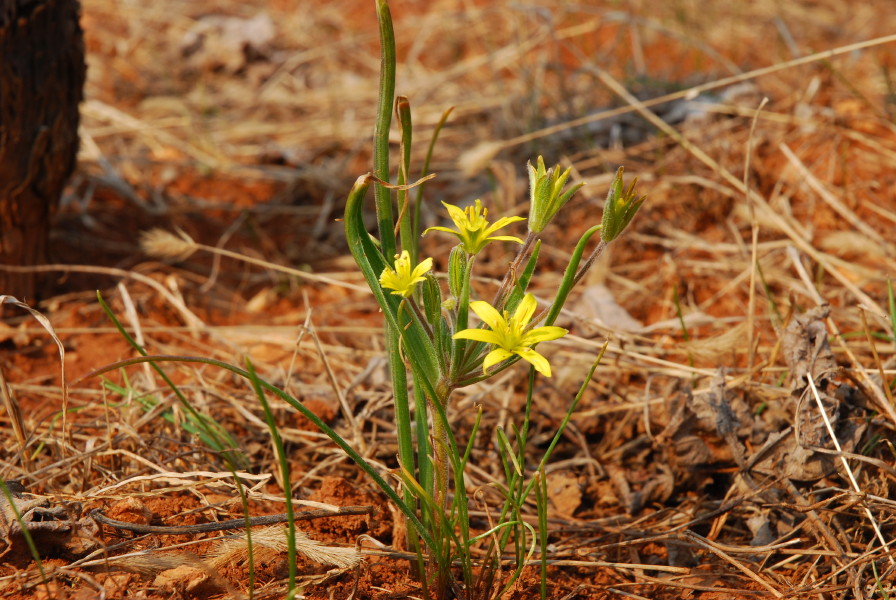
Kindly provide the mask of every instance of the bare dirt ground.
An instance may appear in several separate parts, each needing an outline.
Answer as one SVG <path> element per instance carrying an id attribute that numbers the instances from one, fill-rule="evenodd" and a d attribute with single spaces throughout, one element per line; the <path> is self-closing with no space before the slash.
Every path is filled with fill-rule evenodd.
<path id="1" fill-rule="evenodd" d="M 392 7 L 399 46 L 398 93 L 411 99 L 418 162 L 443 111 L 455 107 L 435 152 L 424 220 L 437 223 L 441 204 L 483 199 L 498 214 L 526 214 L 525 162 L 537 156 L 574 167 L 574 178 L 588 183 L 551 228 L 532 290 L 550 298 L 578 236 L 598 221 L 607 186 L 620 163 L 649 199 L 630 230 L 577 291 L 563 322 L 573 333 L 551 347 L 555 376 L 538 384 L 533 452 L 547 444 L 601 345 L 609 349 L 548 469 L 551 499 L 549 598 L 887 598 L 893 595 L 896 528 L 893 383 L 896 379 L 895 309 L 886 284 L 896 271 L 896 90 L 893 85 L 894 38 L 851 47 L 896 32 L 896 14 L 888 1 L 510 3 L 394 1 Z M 209 357 L 240 365 L 248 355 L 261 375 L 299 398 L 385 472 L 395 468 L 396 445 L 378 310 L 346 250 L 339 216 L 353 179 L 368 171 L 380 56 L 373 0 L 207 2 L 82 0 L 89 66 L 79 171 L 56 217 L 49 294 L 35 308 L 49 319 L 65 354 L 31 313 L 7 305 L 0 321 L 0 366 L 11 393 L 2 414 L 2 480 L 15 480 L 70 515 L 34 534 L 39 563 L 13 526 L 5 526 L 0 582 L 5 598 L 165 598 L 284 597 L 287 555 L 276 549 L 257 557 L 251 584 L 245 556 L 222 547 L 215 535 L 139 535 L 93 525 L 93 508 L 121 520 L 177 526 L 240 517 L 244 510 L 224 461 L 201 441 L 168 385 L 145 364 L 87 377 L 92 371 L 136 355 L 99 306 L 96 289 L 149 354 Z M 304 529 L 314 541 L 365 552 L 361 567 L 327 566 L 300 559 L 301 594 L 309 598 L 419 598 L 421 591 L 400 557 L 402 530 L 384 497 L 337 448 L 285 403 L 270 400 L 291 457 L 291 493 L 308 507 L 373 505 L 374 515 L 311 520 Z M 252 515 L 282 512 L 284 491 L 263 414 L 249 384 L 219 369 L 198 363 L 165 363 L 163 367 L 198 411 L 214 419 L 239 442 Z M 492 432 L 511 429 L 523 403 L 527 371 L 521 367 L 457 396 L 449 414 L 464 442 L 480 404 L 485 411 L 468 477 L 472 509 L 486 529 L 486 513 L 499 499 L 491 484 L 503 479 Z M 180 229 L 203 247 L 177 261 L 154 258 L 139 246 L 141 231 Z M 495 246 L 482 262 L 481 276 L 501 277 L 509 250 Z M 506 597 L 538 598 L 538 568 L 532 567 Z M 448 239 L 429 236 L 422 243 L 443 271 L 450 247 Z"/>

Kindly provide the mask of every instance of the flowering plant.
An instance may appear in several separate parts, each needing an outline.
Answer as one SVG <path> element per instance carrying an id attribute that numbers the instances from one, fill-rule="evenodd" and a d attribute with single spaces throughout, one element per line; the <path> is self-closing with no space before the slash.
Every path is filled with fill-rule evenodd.
<path id="1" fill-rule="evenodd" d="M 432 226 L 423 233 L 447 233 L 458 239 L 447 258 L 447 290 L 432 272 L 435 262 L 431 257 L 414 264 L 418 234 L 413 221 L 402 222 L 419 207 L 403 207 L 399 221 L 385 223 L 376 239 L 365 229 L 360 206 L 371 183 L 379 185 L 378 214 L 390 214 L 391 202 L 383 173 L 359 177 L 348 198 L 345 215 L 346 233 L 350 248 L 386 318 L 386 340 L 390 358 L 399 445 L 399 465 L 405 495 L 399 507 L 412 525 L 410 544 L 431 559 L 431 571 L 421 561 L 421 578 L 435 571 L 434 589 L 447 589 L 453 580 L 451 566 L 459 557 L 465 586 L 474 586 L 469 523 L 463 474 L 465 456 L 447 418 L 453 391 L 496 375 L 522 359 L 531 366 L 530 391 L 523 426 L 517 430 L 517 448 L 513 448 L 505 435 L 498 431 L 501 450 L 512 464 L 522 464 L 534 376 L 551 377 L 550 350 L 544 354 L 535 346 L 562 338 L 568 330 L 553 325 L 570 292 L 606 247 L 625 229 L 645 199 L 634 195 L 634 186 L 623 187 L 621 169 L 613 183 L 601 223 L 590 227 L 579 240 L 556 295 L 538 315 L 538 299 L 527 290 L 537 266 L 543 231 L 582 183 L 563 189 L 571 170 L 546 169 L 540 156 L 535 167 L 529 166 L 531 176 L 530 215 L 536 214 L 537 224 L 530 222 L 526 239 L 497 232 L 525 220 L 521 217 L 502 217 L 490 223 L 488 210 L 479 199 L 465 209 L 443 202 L 455 227 Z M 518 247 L 492 302 L 471 298 L 471 283 L 476 260 L 490 243 L 509 243 Z M 510 538 L 533 540 L 518 512 L 539 476 L 524 484 L 524 472 L 509 474 L 507 503 L 499 534 L 490 543 L 503 547 Z M 590 240 L 601 230 L 609 233 L 598 237 L 598 243 L 587 258 L 583 258 Z M 399 244 L 408 249 L 396 254 L 388 250 Z M 470 325 L 471 311 L 482 323 Z M 584 383 L 571 410 L 584 390 Z M 391 236 L 400 231 L 400 240 Z M 519 556 L 520 569 L 525 557 Z"/>
<path id="2" fill-rule="evenodd" d="M 486 589 L 487 598 L 510 587 L 533 550 L 535 536 L 542 542 L 542 557 L 546 556 L 546 516 L 537 537 L 520 512 L 533 489 L 545 506 L 543 470 L 554 444 L 545 453 L 535 473 L 525 471 L 525 451 L 535 378 L 552 376 L 550 358 L 557 348 L 536 349 L 536 345 L 561 339 L 568 331 L 554 324 L 571 291 L 605 249 L 629 224 L 645 199 L 634 194 L 634 183 L 625 189 L 620 169 L 611 187 L 601 223 L 587 229 L 575 247 L 560 286 L 543 311 L 537 312 L 539 301 L 528 289 L 536 271 L 544 230 L 584 183 L 567 184 L 573 169 L 547 168 L 542 157 L 528 167 L 530 186 L 528 230 L 524 239 L 501 231 L 527 219 L 510 215 L 489 222 L 489 211 L 478 198 L 466 208 L 442 202 L 454 227 L 434 226 L 422 233 L 448 233 L 459 242 L 447 255 L 445 278 L 431 272 L 438 261 L 428 257 L 419 261 L 420 216 L 423 205 L 423 181 L 429 177 L 424 165 L 415 200 L 409 193 L 411 122 L 409 101 L 400 97 L 394 102 L 401 126 L 402 150 L 396 185 L 390 185 L 389 140 L 394 94 L 394 40 L 387 0 L 377 0 L 383 55 L 379 110 L 374 139 L 374 172 L 358 178 L 347 199 L 344 220 L 348 245 L 385 317 L 385 338 L 393 387 L 401 499 L 395 488 L 383 489 L 408 520 L 408 543 L 417 553 L 424 590 L 433 590 L 437 597 L 468 597 L 462 590 Z M 526 408 L 521 425 L 515 427 L 513 444 L 502 430 L 497 430 L 497 445 L 507 468 L 507 481 L 501 486 L 506 502 L 494 527 L 478 536 L 471 535 L 464 471 L 471 441 L 461 445 L 448 421 L 452 393 L 512 367 L 522 359 L 530 366 Z M 491 302 L 474 298 L 471 283 L 477 259 L 491 243 L 517 250 Z M 374 183 L 378 235 L 369 234 L 362 217 L 363 198 Z M 517 551 L 510 579 L 494 589 L 494 578 L 508 544 Z M 475 543 L 489 544 L 485 568 L 474 569 L 472 548 Z M 555 444 L 600 360 L 599 355 L 555 437 Z M 583 260 L 593 236 L 602 231 L 595 246 Z M 462 582 L 455 579 L 454 564 L 460 564 Z M 447 115 L 436 128 L 430 153 Z M 482 323 L 471 323 L 471 311 Z"/>

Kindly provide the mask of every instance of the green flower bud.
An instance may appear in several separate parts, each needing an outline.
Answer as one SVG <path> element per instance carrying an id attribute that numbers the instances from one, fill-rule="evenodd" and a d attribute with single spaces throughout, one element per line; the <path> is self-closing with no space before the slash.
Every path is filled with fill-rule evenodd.
<path id="1" fill-rule="evenodd" d="M 565 192 L 561 193 L 571 173 L 571 166 L 561 173 L 559 164 L 549 170 L 545 168 L 543 157 L 539 156 L 537 160 L 537 167 L 533 167 L 531 163 L 527 163 L 530 186 L 530 213 L 528 224 L 530 232 L 539 233 L 547 226 L 559 211 L 579 189 L 583 187 L 585 183 L 579 183 L 572 186 Z"/>
<path id="2" fill-rule="evenodd" d="M 425 316 L 428 322 L 433 326 L 437 325 L 441 316 L 441 309 L 442 303 L 441 290 L 435 277 L 431 273 L 426 273 L 422 291 L 422 297 Z"/>
<path id="3" fill-rule="evenodd" d="M 448 277 L 450 293 L 457 298 L 461 296 L 465 281 L 468 258 L 466 251 L 459 245 L 452 249 L 449 259 Z"/>
<path id="4" fill-rule="evenodd" d="M 628 188 L 624 188 L 623 179 L 624 168 L 620 166 L 612 183 L 603 212 L 601 232 L 601 237 L 604 242 L 608 243 L 617 238 L 628 225 L 646 199 L 646 195 L 636 198 L 634 189 L 637 182 L 637 176 L 632 182 Z"/>

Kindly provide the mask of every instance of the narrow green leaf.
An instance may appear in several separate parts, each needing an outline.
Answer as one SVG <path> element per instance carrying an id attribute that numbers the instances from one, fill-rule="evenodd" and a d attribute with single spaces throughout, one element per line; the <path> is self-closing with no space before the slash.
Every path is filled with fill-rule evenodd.
<path id="1" fill-rule="evenodd" d="M 575 283 L 575 277 L 585 249 L 592 236 L 600 230 L 602 226 L 598 225 L 590 228 L 584 233 L 577 244 L 572 256 L 570 262 L 567 266 L 561 285 L 545 320 L 545 325 L 553 325 L 560 313 Z"/>

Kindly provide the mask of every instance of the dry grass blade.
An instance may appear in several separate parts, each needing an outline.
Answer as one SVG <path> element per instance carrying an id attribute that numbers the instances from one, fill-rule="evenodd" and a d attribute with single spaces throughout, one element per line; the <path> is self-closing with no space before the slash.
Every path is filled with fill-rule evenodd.
<path id="1" fill-rule="evenodd" d="M 63 343 L 56 333 L 49 319 L 39 311 L 9 295 L 0 295 L 0 311 L 4 304 L 16 307 L 24 310 L 42 326 L 50 336 L 58 349 L 59 359 L 60 381 L 62 392 L 62 402 L 63 428 L 64 436 L 67 435 L 67 430 L 68 423 L 67 418 L 69 405 L 68 400 L 68 385 L 65 372 L 65 349 Z M 11 419 L 15 420 L 15 414 L 18 409 L 12 405 L 12 399 L 7 388 L 5 379 L 0 383 L 3 387 L 4 403 L 9 402 L 6 406 Z M 21 433 L 24 435 L 24 427 Z M 22 448 L 24 456 L 24 445 Z"/>
<path id="2" fill-rule="evenodd" d="M 216 255 L 235 259 L 244 262 L 276 271 L 293 275 L 305 280 L 333 285 L 359 291 L 367 291 L 367 288 L 328 276 L 319 275 L 280 265 L 223 249 L 196 243 L 186 233 L 179 231 L 179 237 L 158 228 L 141 234 L 141 243 L 146 252 L 155 256 L 180 260 L 184 260 L 198 250 L 203 250 Z"/>
<path id="3" fill-rule="evenodd" d="M 361 559 L 360 553 L 353 547 L 342 547 L 330 546 L 311 539 L 305 532 L 297 530 L 295 538 L 297 551 L 312 561 L 320 564 L 346 569 L 356 567 Z M 254 558 L 258 562 L 264 562 L 275 556 L 286 554 L 288 529 L 281 526 L 272 526 L 253 531 L 251 538 Z M 217 545 L 210 562 L 216 569 L 237 562 L 245 562 L 248 557 L 248 547 L 245 533 L 234 536 L 229 536 Z"/>
<path id="4" fill-rule="evenodd" d="M 727 553 L 720 549 L 704 538 L 692 532 L 686 532 L 685 537 L 699 546 L 711 552 L 725 561 L 732 565 L 752 580 L 759 584 L 776 598 L 782 598 L 786 595 L 768 581 L 760 576 L 740 561 L 736 560 Z"/>
<path id="5" fill-rule="evenodd" d="M 809 384 L 809 388 L 817 404 L 819 411 L 829 435 L 838 453 L 842 464 L 856 493 L 862 495 L 862 490 L 859 485 L 851 468 L 843 453 L 840 443 L 832 426 L 828 415 L 823 405 L 811 373 L 806 374 Z M 888 549 L 891 543 L 886 541 L 876 520 L 867 506 L 863 506 L 866 515 L 882 547 Z M 896 560 L 890 552 L 887 555 L 891 565 L 896 564 Z"/>

